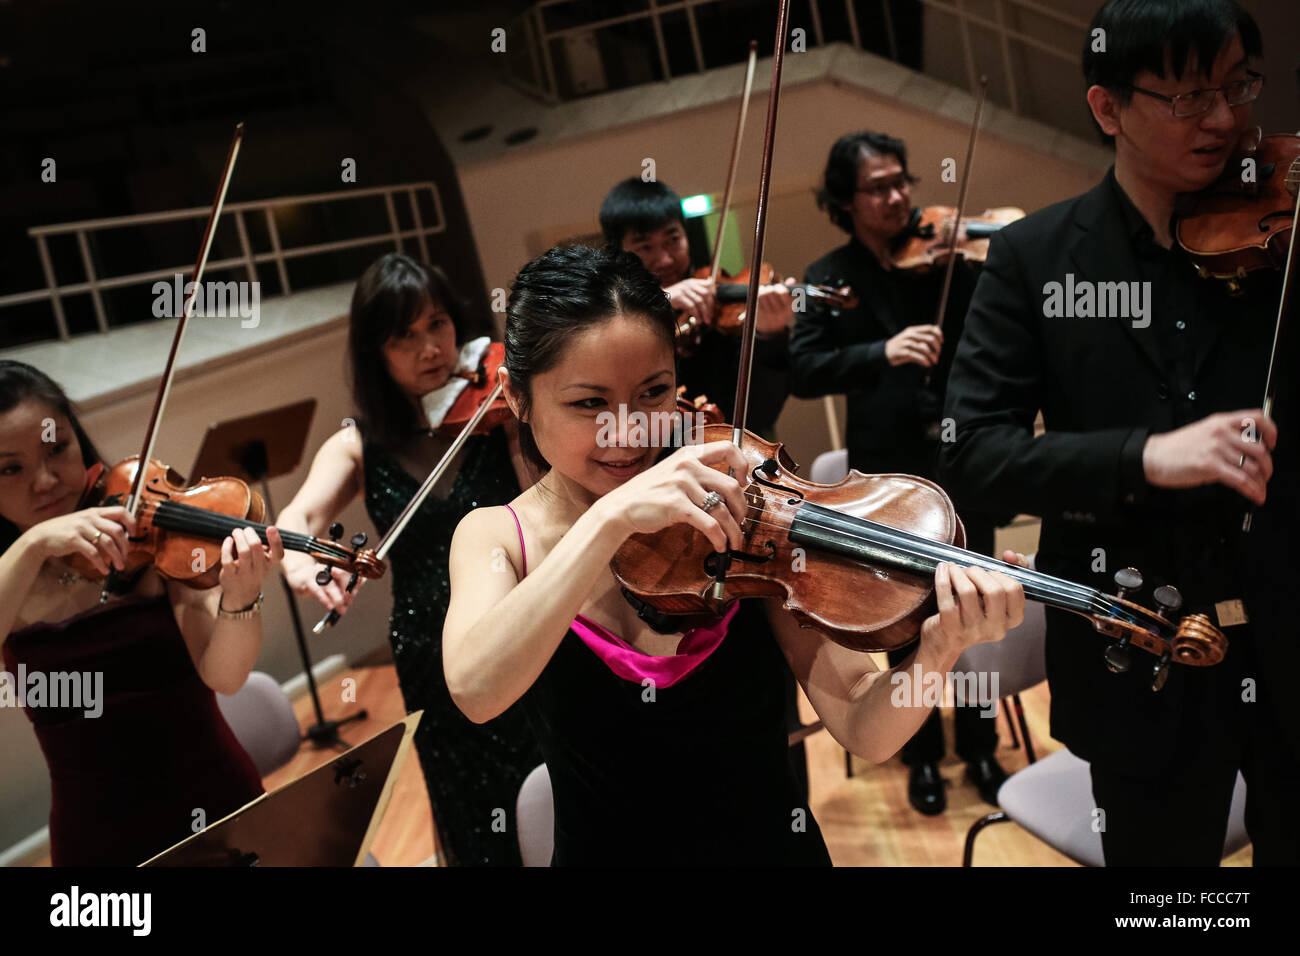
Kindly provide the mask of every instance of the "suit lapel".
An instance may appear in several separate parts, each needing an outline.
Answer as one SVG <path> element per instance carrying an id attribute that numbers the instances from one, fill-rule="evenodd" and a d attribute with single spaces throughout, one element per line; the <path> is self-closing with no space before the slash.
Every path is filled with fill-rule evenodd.
<path id="1" fill-rule="evenodd" d="M 1076 237 L 1070 251 L 1070 257 L 1076 267 L 1075 282 L 1086 280 L 1095 284 L 1103 282 L 1137 283 L 1140 279 L 1132 249 L 1132 242 L 1125 229 L 1124 216 L 1113 193 L 1109 176 L 1081 198 L 1075 215 Z M 1097 320 L 1117 322 L 1146 358 L 1152 369 L 1159 376 L 1164 377 L 1165 368 L 1157 343 L 1154 321 L 1145 328 L 1134 328 L 1132 317 L 1110 317 Z"/>

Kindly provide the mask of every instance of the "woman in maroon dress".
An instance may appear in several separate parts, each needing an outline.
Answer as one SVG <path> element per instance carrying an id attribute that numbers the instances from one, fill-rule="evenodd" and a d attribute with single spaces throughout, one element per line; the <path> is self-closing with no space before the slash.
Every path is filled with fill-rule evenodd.
<path id="1" fill-rule="evenodd" d="M 81 577 L 66 561 L 78 554 L 104 572 L 123 569 L 131 520 L 123 507 L 81 507 L 90 470 L 100 460 L 59 386 L 38 370 L 19 362 L 0 360 L 0 643 L 6 672 L 0 694 L 23 706 L 32 722 L 52 775 L 51 852 L 53 865 L 137 865 L 262 794 L 260 776 L 218 711 L 214 691 L 231 695 L 243 685 L 258 656 L 262 641 L 260 582 L 284 554 L 277 530 L 267 530 L 270 548 L 261 544 L 252 529 L 238 529 L 223 542 L 220 587 L 199 591 L 163 579 L 149 566 L 105 603 L 99 603 L 102 582 Z"/>

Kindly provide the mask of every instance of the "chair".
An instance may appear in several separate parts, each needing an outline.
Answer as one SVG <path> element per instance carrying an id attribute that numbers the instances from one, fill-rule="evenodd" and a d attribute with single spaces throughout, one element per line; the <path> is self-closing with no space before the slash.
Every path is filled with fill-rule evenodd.
<path id="1" fill-rule="evenodd" d="M 260 775 L 264 777 L 288 762 L 298 752 L 301 732 L 289 698 L 278 683 L 266 673 L 253 671 L 242 688 L 233 695 L 217 694 L 218 707 L 239 742 L 252 759 Z"/>
<path id="2" fill-rule="evenodd" d="M 545 867 L 550 865 L 554 843 L 554 810 L 551 784 L 546 764 L 541 764 L 530 772 L 523 782 L 516 802 L 516 817 L 522 862 L 524 867 Z"/>
<path id="3" fill-rule="evenodd" d="M 848 452 L 846 448 L 822 453 L 814 459 L 810 472 L 810 479 L 815 482 L 832 485 L 848 475 Z"/>
<path id="4" fill-rule="evenodd" d="M 1085 866 L 1105 866 L 1101 834 L 1093 830 L 1094 802 L 1089 764 L 1066 749 L 1061 749 L 1011 776 L 1000 788 L 997 799 L 1003 811 L 987 815 L 973 823 L 966 837 L 962 866 L 972 866 L 975 838 L 988 826 L 996 823 L 1014 822 L 1067 857 Z M 1238 774 L 1234 790 L 1223 854 L 1226 858 L 1249 843 L 1244 820 L 1246 789 L 1244 779 Z"/>
<path id="5" fill-rule="evenodd" d="M 962 653 L 953 669 L 955 673 L 998 674 L 997 693 L 1003 700 L 1003 707 L 1016 747 L 1023 738 L 1029 764 L 1036 760 L 1019 694 L 1045 680 L 1045 606 L 1039 602 L 1027 601 L 1024 622 L 1009 631 L 1002 640 L 974 645 Z M 958 704 L 965 704 L 965 686 L 960 680 L 954 683 L 954 695 Z M 1016 729 L 1017 720 L 1020 728 L 1019 736 Z M 1033 555 L 1029 565 L 1033 567 Z"/>
<path id="6" fill-rule="evenodd" d="M 968 832 L 964 848 L 962 866 L 971 867 L 975 841 L 981 831 L 995 823 L 1014 822 L 1071 859 L 1085 866 L 1104 866 L 1101 834 L 1092 830 L 1094 802 L 1089 764 L 1064 748 L 1036 762 L 1018 693 L 1045 680 L 1045 608 L 1040 602 L 1027 603 L 1025 622 L 1000 641 L 968 648 L 959 659 L 956 670 L 996 669 L 1000 674 L 999 692 L 1013 697 L 1031 765 L 1009 777 L 998 790 L 997 799 L 1001 810 L 975 821 Z M 1223 855 L 1231 855 L 1249 842 L 1244 823 L 1245 782 L 1238 774 Z M 961 697 L 965 687 L 956 685 L 957 696 Z"/>

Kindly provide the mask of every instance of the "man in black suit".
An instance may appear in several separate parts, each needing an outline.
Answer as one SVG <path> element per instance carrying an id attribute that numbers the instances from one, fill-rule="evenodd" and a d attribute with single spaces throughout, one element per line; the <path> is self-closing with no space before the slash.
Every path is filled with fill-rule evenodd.
<path id="1" fill-rule="evenodd" d="M 957 438 L 942 450 L 940 481 L 949 490 L 1043 517 L 1037 567 L 1113 594 L 1112 574 L 1129 566 L 1142 570 L 1146 585 L 1132 599 L 1151 607 L 1157 585 L 1181 589 L 1182 613 L 1205 612 L 1230 641 L 1226 660 L 1210 669 L 1172 665 L 1163 691 L 1152 691 L 1154 657 L 1129 649 L 1130 670 L 1113 674 L 1102 659 L 1105 643 L 1085 619 L 1049 609 L 1047 645 L 1052 734 L 1092 766 L 1093 827 L 1101 831 L 1107 865 L 1218 865 L 1236 773 L 1240 768 L 1249 788 L 1246 817 L 1257 863 L 1300 863 L 1300 834 L 1294 808 L 1300 777 L 1300 733 L 1282 699 L 1292 674 L 1278 665 L 1295 660 L 1295 629 L 1277 627 L 1279 594 L 1263 597 L 1248 571 L 1255 564 L 1277 568 L 1276 507 L 1260 511 L 1268 533 L 1242 535 L 1242 514 L 1271 495 L 1277 428 L 1259 409 L 1281 282 L 1276 272 L 1252 273 L 1234 296 L 1222 281 L 1200 277 L 1171 237 L 1178 200 L 1244 168 L 1233 156 L 1263 81 L 1250 68 L 1262 50 L 1258 27 L 1232 0 L 1110 0 L 1094 19 L 1083 53 L 1088 103 L 1099 128 L 1116 143 L 1115 165 L 1098 187 L 1003 229 L 992 241 L 950 376 L 946 414 L 955 420 Z M 1034 438 L 1034 419 L 1041 410 L 1046 432 Z"/>
<path id="2" fill-rule="evenodd" d="M 809 266 L 804 275 L 806 283 L 852 287 L 859 304 L 851 309 L 810 308 L 797 314 L 790 345 L 791 392 L 802 398 L 845 393 L 847 406 L 846 441 L 850 467 L 869 474 L 895 472 L 935 478 L 944 384 L 953 353 L 944 342 L 956 342 L 974 284 L 974 272 L 963 263 L 956 267 L 944 324 L 949 336 L 935 323 L 944 271 L 908 272 L 892 268 L 894 249 L 914 235 L 919 212 L 912 207 L 906 147 L 900 139 L 867 130 L 840 137 L 830 150 L 817 203 L 851 239 Z M 955 746 L 982 798 L 996 806 L 996 792 L 1007 776 L 996 760 L 997 730 L 988 708 L 961 705 L 955 711 Z M 946 810 L 945 784 L 937 766 L 946 752 L 941 717 L 937 708 L 900 753 L 909 768 L 909 802 L 919 812 L 933 816 Z M 995 519 L 959 501 L 955 505 L 966 526 L 968 548 L 987 554 L 993 553 Z M 912 651 L 910 647 L 890 654 L 890 664 L 898 664 Z"/>

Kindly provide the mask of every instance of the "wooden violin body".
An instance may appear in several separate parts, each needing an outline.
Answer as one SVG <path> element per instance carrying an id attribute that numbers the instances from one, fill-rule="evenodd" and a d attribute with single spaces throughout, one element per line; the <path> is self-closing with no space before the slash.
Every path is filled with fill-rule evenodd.
<path id="1" fill-rule="evenodd" d="M 702 317 L 689 314 L 686 310 L 679 310 L 676 334 L 676 346 L 679 355 L 688 356 L 699 346 L 705 328 L 712 327 L 725 334 L 739 336 L 743 331 L 745 307 L 751 271 L 748 267 L 733 276 L 722 270 L 719 275 L 727 280 L 718 282 L 715 288 L 716 309 L 712 316 Z M 792 292 L 799 290 L 810 299 L 827 301 L 841 308 L 853 308 L 859 303 L 850 286 L 837 288 L 812 284 L 796 284 L 790 287 Z M 760 285 L 776 284 L 779 280 L 772 265 L 764 263 L 760 269 Z M 709 266 L 696 270 L 692 278 L 708 279 L 712 273 Z"/>
<path id="2" fill-rule="evenodd" d="M 691 400 L 686 397 L 687 386 L 682 385 L 677 387 L 676 402 L 678 411 L 694 416 L 695 422 L 701 424 L 720 424 L 724 422 L 724 417 L 716 404 L 708 400 L 707 396 L 700 395 Z"/>
<path id="3" fill-rule="evenodd" d="M 865 475 L 855 470 L 837 484 L 824 485 L 796 477 L 796 466 L 781 446 L 745 431 L 742 447 L 749 474 L 738 476 L 749 506 L 743 523 L 744 547 L 731 553 L 721 602 L 711 594 L 719 557 L 704 534 L 685 524 L 629 537 L 610 564 L 618 583 L 661 611 L 672 614 L 719 614 L 732 598 L 778 597 L 802 625 L 814 627 L 844 647 L 863 652 L 890 651 L 915 641 L 923 621 L 935 611 L 933 577 L 939 562 L 997 570 L 1020 581 L 1028 598 L 1090 617 L 1096 630 L 1168 660 L 1201 666 L 1217 663 L 1223 656 L 1227 642 L 1203 615 L 1186 615 L 1178 625 L 1121 597 L 1106 596 L 1090 588 L 964 550 L 965 530 L 948 496 L 937 484 L 918 477 L 898 474 Z M 701 441 L 730 440 L 732 425 L 705 426 Z"/>
<path id="4" fill-rule="evenodd" d="M 490 343 L 477 368 L 472 372 L 458 373 L 470 382 L 457 398 L 438 429 L 438 433 L 443 437 L 456 438 L 497 385 L 498 370 L 504 363 L 504 343 L 495 341 Z M 473 431 L 473 434 L 486 434 L 513 418 L 513 413 L 502 395 L 495 399 Z"/>
<path id="5" fill-rule="evenodd" d="M 1249 271 L 1283 268 L 1294 220 L 1294 211 L 1300 189 L 1300 134 L 1273 134 L 1256 139 L 1251 135 L 1227 165 L 1222 179 L 1189 200 L 1190 210 L 1179 219 L 1176 228 L 1176 240 L 1192 255 L 1202 276 L 1226 280 L 1234 290 Z"/>
<path id="6" fill-rule="evenodd" d="M 179 474 L 158 460 L 149 461 L 141 491 L 143 501 L 136 517 L 137 535 L 128 538 L 125 575 L 153 563 L 162 576 L 196 588 L 207 589 L 218 585 L 222 541 L 236 528 L 252 527 L 266 545 L 265 505 L 262 497 L 242 480 L 234 477 L 204 478 L 187 487 Z M 368 577 L 381 577 L 386 566 L 369 551 L 354 552 L 335 543 L 283 530 L 281 534 L 286 549 L 304 552 L 320 561 L 354 571 Z M 140 458 L 134 455 L 101 474 L 82 507 L 124 504 L 135 478 Z M 82 556 L 75 555 L 65 560 L 83 577 L 98 579 L 104 577 Z"/>
<path id="7" fill-rule="evenodd" d="M 892 256 L 892 264 L 896 269 L 924 271 L 947 262 L 952 244 L 951 228 L 957 211 L 954 207 L 932 206 L 915 210 L 909 236 Z M 986 209 L 980 216 L 962 217 L 954 254 L 970 262 L 983 263 L 987 257 L 989 241 L 992 234 L 1007 225 L 1025 217 L 1025 211 L 1017 207 L 997 207 Z"/>

